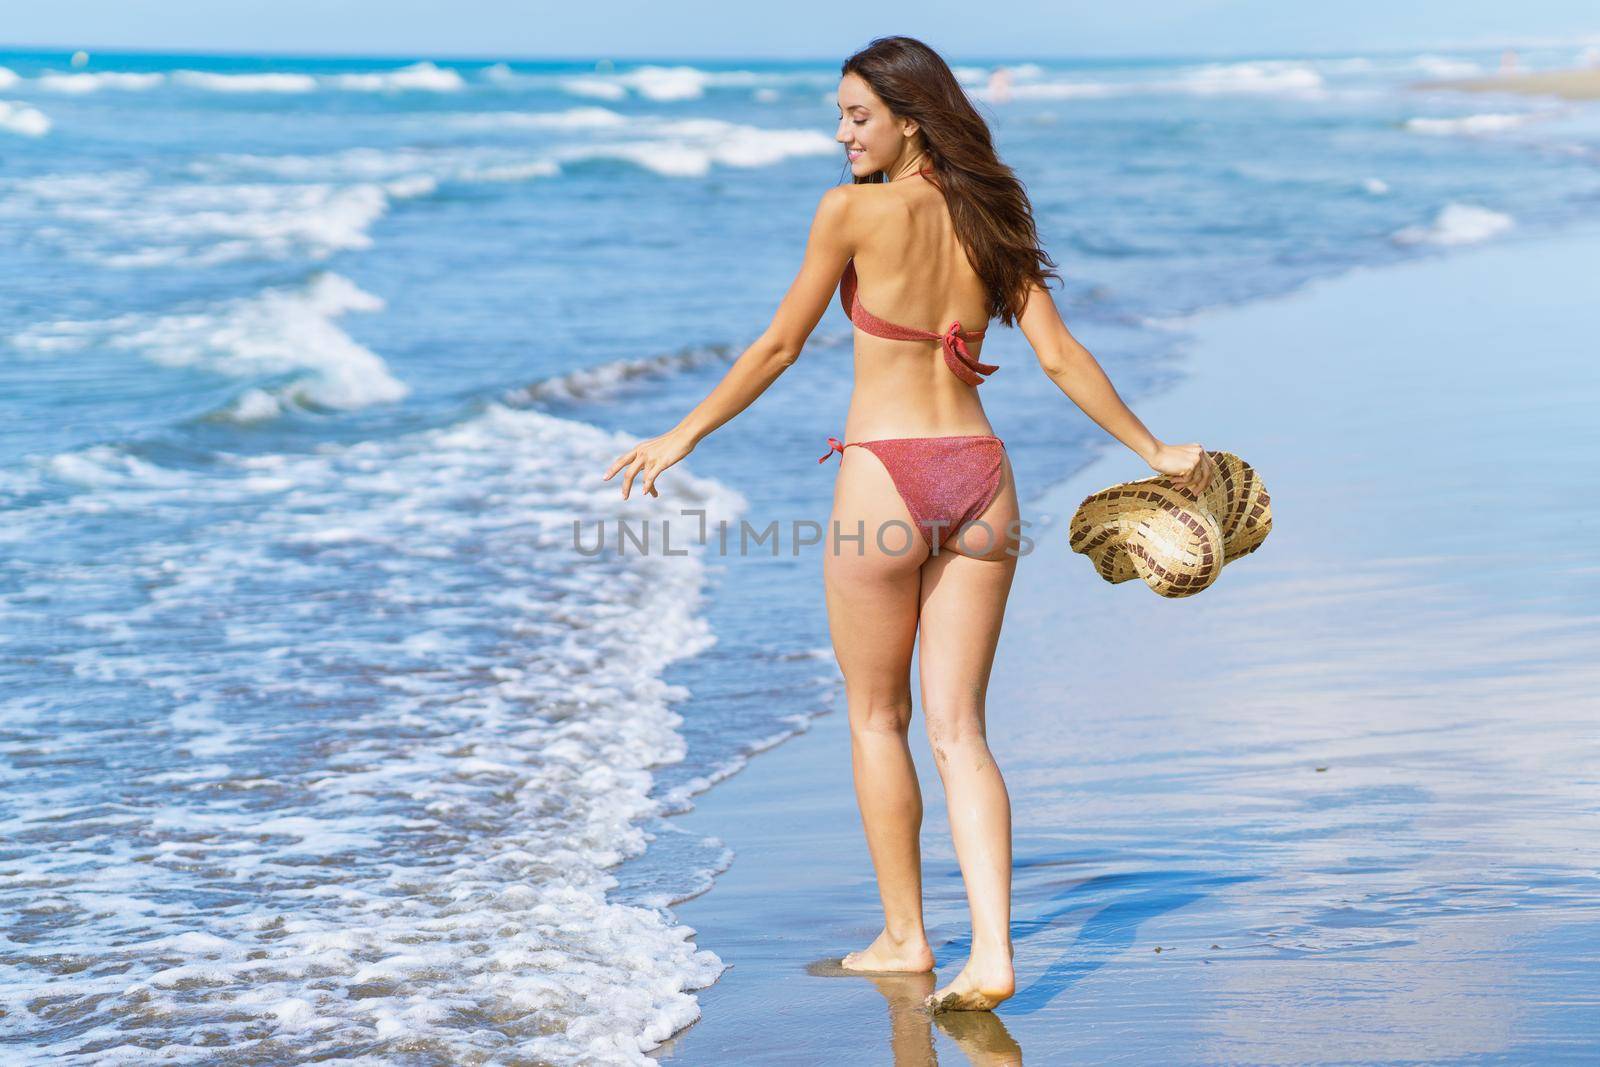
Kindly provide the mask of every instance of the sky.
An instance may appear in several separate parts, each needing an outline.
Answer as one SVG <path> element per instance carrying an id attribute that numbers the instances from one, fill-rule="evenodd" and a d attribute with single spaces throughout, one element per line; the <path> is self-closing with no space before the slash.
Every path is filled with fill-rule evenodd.
<path id="1" fill-rule="evenodd" d="M 1307 0 L 953 0 L 822 0 L 782 5 L 743 0 L 382 0 L 0 0 L 6 10 L 0 25 L 0 46 L 408 56 L 530 58 L 837 58 L 882 35 L 909 33 L 954 59 L 1033 58 L 1110 55 L 1151 56 L 1308 54 L 1416 48 L 1482 47 L 1555 38 L 1600 37 L 1600 0 L 1342 0 L 1337 4 Z"/>

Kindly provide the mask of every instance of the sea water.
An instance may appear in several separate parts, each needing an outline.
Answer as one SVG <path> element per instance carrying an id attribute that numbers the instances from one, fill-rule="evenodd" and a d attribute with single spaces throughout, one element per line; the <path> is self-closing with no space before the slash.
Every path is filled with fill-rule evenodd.
<path id="1" fill-rule="evenodd" d="M 669 816 L 837 701 L 816 550 L 795 547 L 795 522 L 826 521 L 833 467 L 818 465 L 849 401 L 851 328 L 835 303 L 797 362 L 761 399 L 661 478 L 659 499 L 600 480 L 615 455 L 678 422 L 765 327 L 798 267 L 817 198 L 849 175 L 835 133 L 837 61 L 674 63 L 399 60 L 0 52 L 0 828 L 0 1028 L 14 1052 L 54 1062 L 112 1064 L 150 1054 L 278 1064 L 331 1056 L 449 1062 L 629 1062 L 698 1016 L 694 993 L 724 969 L 671 912 L 732 862 L 725 846 L 678 830 Z M 1494 53 L 1011 63 L 1008 91 L 984 64 L 956 68 L 1033 201 L 1042 240 L 1065 276 L 1056 301 L 1132 405 L 1178 378 L 1184 314 L 1285 291 L 1321 275 L 1554 230 L 1600 213 L 1600 125 L 1592 104 L 1417 90 L 1417 80 L 1491 72 Z M 997 330 L 983 357 L 1002 366 L 982 392 L 1028 503 L 1111 444 L 1043 375 L 1019 332 Z M 779 539 L 616 552 L 618 522 L 665 531 L 780 527 Z M 1573 63 L 1576 46 L 1524 53 L 1532 68 Z M 584 549 L 608 525 L 612 552 Z"/>

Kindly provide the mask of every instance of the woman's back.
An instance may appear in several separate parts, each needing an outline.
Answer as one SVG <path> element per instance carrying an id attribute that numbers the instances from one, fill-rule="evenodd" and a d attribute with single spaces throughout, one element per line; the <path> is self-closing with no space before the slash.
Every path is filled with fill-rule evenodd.
<path id="1" fill-rule="evenodd" d="M 894 182 L 853 186 L 852 214 L 859 222 L 854 260 L 857 302 L 876 319 L 941 336 L 956 322 L 968 338 L 988 325 L 988 292 L 959 241 L 942 192 L 929 180 L 916 174 Z M 847 439 L 992 432 L 973 387 L 948 365 L 940 340 L 894 340 L 857 329 L 855 333 L 855 385 L 845 427 Z M 975 360 L 981 357 L 983 338 L 973 338 L 960 347 Z"/>

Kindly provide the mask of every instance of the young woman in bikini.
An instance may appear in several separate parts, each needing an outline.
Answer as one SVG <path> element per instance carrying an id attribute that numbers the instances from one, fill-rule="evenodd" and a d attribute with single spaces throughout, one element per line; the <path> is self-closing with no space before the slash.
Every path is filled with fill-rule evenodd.
<path id="1" fill-rule="evenodd" d="M 1011 831 L 1008 792 L 985 739 L 985 692 L 1020 548 L 1022 526 L 1010 463 L 983 410 L 977 387 L 997 366 L 980 361 L 982 334 L 991 319 L 1020 326 L 1046 375 L 1095 422 L 1176 483 L 1202 492 L 1215 472 L 1200 444 L 1165 445 L 1127 408 L 1095 359 L 1069 332 L 1044 286 L 1055 264 L 1041 248 L 1024 187 L 994 151 L 989 130 L 941 56 L 914 38 L 879 38 L 844 63 L 837 93 L 839 129 L 855 182 L 828 189 L 816 210 L 802 267 L 765 333 L 743 353 L 712 392 L 670 432 L 642 442 L 614 460 L 604 479 L 623 471 L 625 499 L 636 477 L 655 496 L 658 476 L 760 396 L 796 359 L 837 290 L 855 326 L 855 381 L 842 441 L 827 439 L 840 458 L 823 566 L 830 633 L 846 687 L 855 787 L 885 916 L 884 929 L 870 945 L 840 960 L 847 970 L 928 972 L 935 964 L 923 924 L 919 837 L 923 804 L 908 744 L 912 644 L 920 640 L 920 686 L 925 725 L 941 779 L 973 923 L 972 949 L 963 971 L 927 999 L 931 1010 L 989 1009 L 1014 993 L 1010 915 Z"/>

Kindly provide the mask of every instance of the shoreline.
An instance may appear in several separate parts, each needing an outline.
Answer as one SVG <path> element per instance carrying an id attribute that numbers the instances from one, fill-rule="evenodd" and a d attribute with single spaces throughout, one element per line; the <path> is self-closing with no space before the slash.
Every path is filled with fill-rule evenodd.
<path id="1" fill-rule="evenodd" d="M 1443 80 L 1412 83 L 1411 88 L 1422 90 L 1441 90 L 1486 93 L 1512 93 L 1526 95 L 1547 95 L 1569 100 L 1589 100 L 1600 99 L 1600 67 L 1508 74 L 1476 78 Z"/>
<path id="2" fill-rule="evenodd" d="M 679 827 L 719 837 L 736 855 L 710 889 L 672 909 L 730 968 L 697 995 L 703 1016 L 648 1055 L 680 1063 L 815 1061 L 852 1049 L 894 1047 L 897 1064 L 961 1054 L 983 1063 L 1016 1049 L 1107 1056 L 1196 1048 L 1199 1059 L 1297 1059 L 1338 1047 L 1341 1059 L 1455 1057 L 1528 1048 L 1510 1037 L 1511 997 L 1493 998 L 1478 954 L 1457 962 L 1464 977 L 1486 981 L 1455 996 L 1428 983 L 1440 963 L 1415 947 L 1356 940 L 1397 976 L 1378 1000 L 1386 1024 L 1363 1036 L 1343 1032 L 1352 1003 L 1327 990 L 1373 981 L 1373 971 L 1340 959 L 1351 928 L 1285 921 L 1277 895 L 1252 899 L 1262 883 L 1321 879 L 1320 906 L 1361 894 L 1361 876 L 1343 882 L 1303 849 L 1327 846 L 1321 806 L 1336 797 L 1365 818 L 1412 820 L 1440 839 L 1471 834 L 1426 803 L 1385 792 L 1429 757 L 1410 735 L 1456 730 L 1456 716 L 1481 726 L 1514 705 L 1528 722 L 1497 748 L 1561 761 L 1568 702 L 1593 689 L 1596 619 L 1583 617 L 1570 578 L 1534 581 L 1530 560 L 1429 523 L 1434 512 L 1467 510 L 1478 525 L 1514 522 L 1509 473 L 1527 460 L 1490 428 L 1443 485 L 1400 479 L 1396 463 L 1423 480 L 1437 457 L 1399 429 L 1422 416 L 1434 427 L 1509 399 L 1450 369 L 1452 337 L 1467 345 L 1463 362 L 1485 375 L 1497 350 L 1485 338 L 1537 319 L 1552 339 L 1596 326 L 1568 267 L 1600 255 L 1600 227 L 1569 236 L 1510 239 L 1381 268 L 1359 268 L 1271 298 L 1204 312 L 1185 321 L 1188 377 L 1135 408 L 1165 438 L 1235 451 L 1259 470 L 1274 498 L 1276 529 L 1259 551 L 1234 563 L 1199 597 L 1165 602 L 1135 582 L 1110 587 L 1065 546 L 1065 521 L 1085 494 L 1149 473 L 1114 441 L 1073 477 L 1032 502 L 1036 548 L 1019 566 L 990 692 L 991 742 L 1013 795 L 1018 996 L 985 1018 L 925 1020 L 918 1005 L 935 976 L 823 979 L 806 970 L 871 940 L 882 920 L 851 786 L 847 719 L 841 707 L 698 798 Z M 910 733 L 924 793 L 924 872 L 929 934 L 945 981 L 964 959 L 965 905 L 936 773 L 919 725 Z M 1435 888 L 1467 873 L 1421 854 L 1391 866 Z M 1330 1000 L 1326 1014 L 1276 996 L 1300 983 L 1320 983 Z M 1258 1001 L 1219 1011 L 1214 984 L 1225 978 Z M 1518 695 L 1519 673 L 1540 656 L 1549 662 L 1533 692 Z M 1468 825 L 1530 829 L 1489 805 Z M 1361 434 L 1320 444 L 1310 437 L 1366 417 Z M 1250 825 L 1264 820 L 1286 844 L 1263 853 Z M 1500 1010 L 1471 1026 L 1455 1017 L 1487 997 Z M 1389 390 L 1390 418 L 1354 382 Z M 1451 737 L 1474 760 L 1492 760 L 1471 737 Z M 1072 707 L 1119 707 L 1119 716 L 1072 715 Z M 1424 985 L 1433 1010 L 1406 1013 Z M 1508 590 L 1527 606 L 1507 621 Z M 1351 321 L 1383 304 L 1366 331 Z M 1220 793 L 1197 808 L 1188 790 Z M 1296 1024 L 1291 1034 L 1274 1029 L 1286 1011 Z M 1544 387 L 1519 375 L 1520 396 Z"/>

